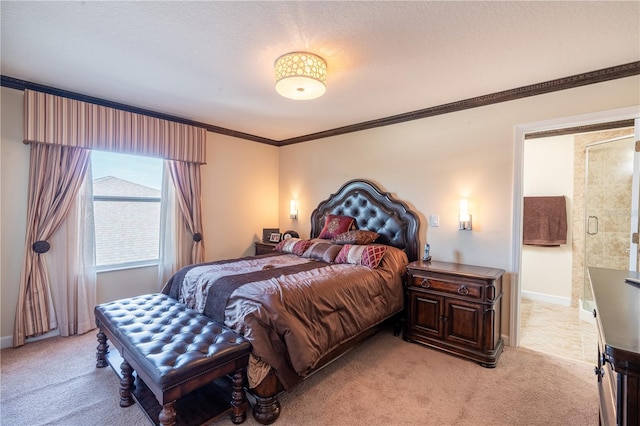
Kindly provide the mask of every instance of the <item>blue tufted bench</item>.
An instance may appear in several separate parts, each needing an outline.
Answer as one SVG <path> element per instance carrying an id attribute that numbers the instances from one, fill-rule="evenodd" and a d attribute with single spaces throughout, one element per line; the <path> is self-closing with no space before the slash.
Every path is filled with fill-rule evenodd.
<path id="1" fill-rule="evenodd" d="M 159 417 L 160 425 L 174 425 L 176 421 L 175 400 L 225 375 L 233 375 L 233 389 L 231 401 L 232 421 L 241 424 L 246 418 L 247 402 L 244 391 L 244 383 L 251 346 L 248 340 L 222 325 L 164 294 L 150 294 L 98 305 L 94 310 L 96 323 L 99 328 L 96 367 L 101 368 L 107 366 L 108 339 L 118 350 L 122 358 L 120 388 L 120 406 L 125 407 L 133 404 L 132 392 L 134 388 L 134 370 L 153 393 L 162 407 Z"/>

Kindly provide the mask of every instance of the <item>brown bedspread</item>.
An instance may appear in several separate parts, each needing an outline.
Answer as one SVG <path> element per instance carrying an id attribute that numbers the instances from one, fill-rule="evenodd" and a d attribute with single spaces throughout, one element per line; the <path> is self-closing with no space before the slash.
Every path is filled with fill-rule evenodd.
<path id="1" fill-rule="evenodd" d="M 379 267 L 375 269 L 348 264 L 331 264 L 312 260 L 289 254 L 252 257 L 190 266 L 178 272 L 166 285 L 163 292 L 194 307 L 214 319 L 222 313 L 220 306 L 224 305 L 224 323 L 250 340 L 253 346 L 252 354 L 255 359 L 272 367 L 287 390 L 299 383 L 303 377 L 316 367 L 321 358 L 335 348 L 402 309 L 403 301 L 402 278 L 407 262 L 404 252 L 390 247 L 386 253 Z"/>

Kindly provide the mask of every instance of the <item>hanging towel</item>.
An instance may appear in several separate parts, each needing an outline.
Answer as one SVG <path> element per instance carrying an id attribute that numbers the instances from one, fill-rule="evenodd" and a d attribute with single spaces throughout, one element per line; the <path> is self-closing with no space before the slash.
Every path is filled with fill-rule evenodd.
<path id="1" fill-rule="evenodd" d="M 567 243 L 567 225 L 566 202 L 564 196 L 545 196 L 543 197 L 524 197 L 523 216 L 523 244 L 527 245 L 546 246 L 557 246 Z"/>

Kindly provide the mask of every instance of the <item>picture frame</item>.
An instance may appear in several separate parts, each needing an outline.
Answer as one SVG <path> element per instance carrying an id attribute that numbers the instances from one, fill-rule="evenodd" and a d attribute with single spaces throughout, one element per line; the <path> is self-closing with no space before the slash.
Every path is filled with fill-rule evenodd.
<path id="1" fill-rule="evenodd" d="M 274 233 L 271 233 L 269 237 L 269 242 L 275 243 L 279 243 L 281 238 L 281 234 L 279 233 Z"/>
<path id="2" fill-rule="evenodd" d="M 271 234 L 276 233 L 280 233 L 279 228 L 263 228 L 263 234 L 262 241 L 266 243 L 272 241 L 270 240 Z"/>

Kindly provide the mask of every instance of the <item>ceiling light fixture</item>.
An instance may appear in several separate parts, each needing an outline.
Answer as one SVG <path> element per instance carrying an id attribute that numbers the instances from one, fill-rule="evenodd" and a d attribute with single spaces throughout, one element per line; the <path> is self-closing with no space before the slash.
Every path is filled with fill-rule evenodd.
<path id="1" fill-rule="evenodd" d="M 287 98 L 297 100 L 309 100 L 317 98 L 323 95 L 327 89 L 325 85 L 327 70 L 327 65 L 325 60 L 319 56 L 306 52 L 293 52 L 282 55 L 275 60 L 276 91 L 281 95 Z"/>

